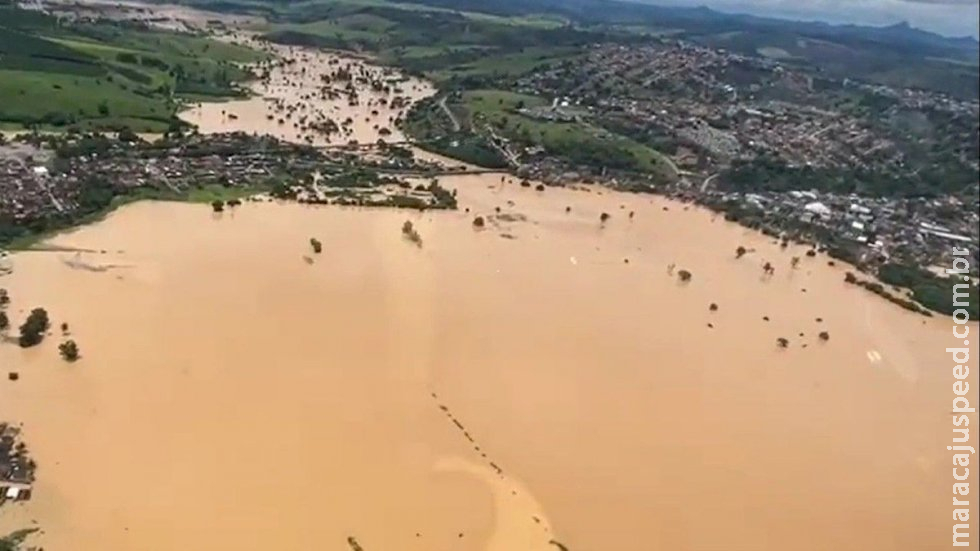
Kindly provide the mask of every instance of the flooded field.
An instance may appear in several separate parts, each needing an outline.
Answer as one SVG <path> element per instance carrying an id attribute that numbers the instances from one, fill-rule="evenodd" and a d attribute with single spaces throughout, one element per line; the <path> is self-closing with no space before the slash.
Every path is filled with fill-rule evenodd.
<path id="1" fill-rule="evenodd" d="M 266 77 L 250 84 L 255 96 L 248 99 L 217 103 L 198 103 L 180 114 L 182 119 L 197 126 L 202 133 L 242 131 L 270 135 L 288 141 L 317 145 L 374 144 L 380 139 L 390 142 L 402 142 L 406 138 L 396 126 L 396 120 L 405 114 L 412 103 L 436 92 L 428 82 L 400 75 L 392 69 L 370 64 L 364 59 L 305 48 L 262 43 L 261 47 L 274 54 L 275 61 L 259 71 Z M 337 131 L 326 132 L 333 124 Z"/>
<path id="2" fill-rule="evenodd" d="M 0 367 L 20 373 L 20 381 L 0 380 L 2 417 L 20 421 L 40 468 L 35 498 L 0 510 L 0 530 L 40 525 L 38 543 L 50 550 L 346 550 L 351 536 L 367 551 L 531 551 L 559 549 L 551 539 L 578 550 L 924 550 L 948 541 L 950 525 L 950 430 L 952 321 L 913 315 L 843 281 L 844 270 L 694 209 L 648 196 L 550 188 L 542 193 L 483 174 L 442 180 L 459 191 L 460 212 L 410 212 L 252 202 L 216 215 L 205 205 L 137 202 L 101 222 L 55 238 L 56 245 L 102 252 L 81 254 L 82 269 L 71 252 L 18 253 L 0 285 L 9 289 L 15 323 L 33 306 L 46 306 L 55 326 L 67 321 L 84 357 L 74 365 L 57 358 L 57 334 L 35 349 L 0 345 Z M 407 218 L 422 235 L 421 249 L 403 239 L 400 227 Z M 321 255 L 309 252 L 311 236 L 324 243 Z M 473 228 L 476 215 L 488 217 L 484 229 Z M 776 266 L 773 276 L 762 276 L 766 260 Z M 689 270 L 692 281 L 679 283 L 679 270 Z M 736 260 L 739 244 L 753 251 Z"/>

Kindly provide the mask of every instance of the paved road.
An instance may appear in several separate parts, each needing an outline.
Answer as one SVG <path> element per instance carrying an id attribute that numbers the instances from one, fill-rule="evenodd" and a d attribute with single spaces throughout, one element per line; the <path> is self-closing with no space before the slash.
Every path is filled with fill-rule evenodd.
<path id="1" fill-rule="evenodd" d="M 491 144 L 506 157 L 509 163 L 515 168 L 520 168 L 520 162 L 517 156 L 506 147 L 502 138 L 498 136 L 492 126 L 488 124 L 485 129 L 491 134 Z"/>

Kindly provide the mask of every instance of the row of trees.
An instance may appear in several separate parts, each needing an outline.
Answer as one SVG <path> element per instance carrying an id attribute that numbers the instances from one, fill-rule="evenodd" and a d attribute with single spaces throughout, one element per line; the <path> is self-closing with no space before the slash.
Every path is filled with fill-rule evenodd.
<path id="1" fill-rule="evenodd" d="M 10 301 L 7 290 L 0 288 L 0 332 L 5 331 L 9 326 L 9 319 L 5 311 Z"/>

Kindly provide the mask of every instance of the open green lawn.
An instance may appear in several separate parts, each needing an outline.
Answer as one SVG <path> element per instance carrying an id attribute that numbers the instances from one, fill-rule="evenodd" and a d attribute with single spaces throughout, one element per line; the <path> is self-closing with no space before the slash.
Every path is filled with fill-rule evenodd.
<path id="1" fill-rule="evenodd" d="M 158 131 L 165 128 L 172 110 L 166 98 L 140 95 L 122 83 L 104 78 L 98 78 L 43 72 L 0 70 L 0 120 L 25 123 L 36 121 L 43 125 L 54 126 L 88 121 L 114 127 L 123 124 L 133 124 L 133 131 Z"/>
<path id="2" fill-rule="evenodd" d="M 452 9 L 445 7 L 409 2 L 401 2 L 390 0 L 307 0 L 307 1 L 273 4 L 271 10 L 284 17 L 299 16 L 327 9 L 350 12 L 371 8 L 379 8 L 409 12 L 454 15 L 476 22 L 550 29 L 557 28 L 568 24 L 567 20 L 561 16 L 550 14 L 532 14 L 505 16 L 478 12 Z M 246 8 L 255 8 L 270 9 L 270 3 L 252 2 L 245 0 L 234 0 L 230 2 Z"/>
<path id="3" fill-rule="evenodd" d="M 563 60 L 572 59 L 581 53 L 578 48 L 568 47 L 551 48 L 547 47 L 526 48 L 519 52 L 489 55 L 470 62 L 452 66 L 435 72 L 433 76 L 438 79 L 446 79 L 452 77 L 516 77 L 527 73 L 539 67 Z"/>
<path id="4" fill-rule="evenodd" d="M 123 52 L 135 53 L 139 51 L 131 48 L 108 44 L 86 39 L 80 37 L 72 38 L 66 38 L 54 36 L 44 36 L 43 38 L 70 48 L 74 50 L 96 56 L 105 56 L 115 57 L 118 53 Z"/>
<path id="5" fill-rule="evenodd" d="M 226 187 L 216 184 L 211 184 L 188 190 L 182 200 L 201 203 L 210 203 L 217 200 L 224 201 L 235 199 L 241 199 L 259 193 L 267 189 L 255 186 L 248 187 L 244 186 L 230 187 Z"/>
<path id="6" fill-rule="evenodd" d="M 428 58 L 459 53 L 474 52 L 485 52 L 489 55 L 492 55 L 493 47 L 481 45 L 474 45 L 461 44 L 457 45 L 433 46 L 412 46 L 404 47 L 395 52 L 396 57 L 409 60 Z"/>
<path id="7" fill-rule="evenodd" d="M 549 121 L 526 116 L 518 112 L 520 107 L 529 108 L 550 105 L 549 101 L 539 97 L 498 90 L 475 90 L 462 93 L 461 107 L 468 113 L 471 126 L 478 131 L 482 124 L 489 123 L 502 134 L 521 143 L 539 145 L 551 152 L 582 163 L 608 164 L 617 168 L 647 172 L 673 178 L 677 176 L 668 160 L 660 153 L 631 139 L 592 125 L 582 119 L 570 122 Z"/>
<path id="8" fill-rule="evenodd" d="M 509 112 L 521 107 L 531 107 L 549 105 L 548 101 L 538 96 L 517 93 L 501 90 L 476 90 L 463 93 L 463 99 L 466 106 L 472 111 L 488 115 L 494 115 Z"/>
<path id="9" fill-rule="evenodd" d="M 384 36 L 384 30 L 369 26 L 348 25 L 339 20 L 323 20 L 307 23 L 274 25 L 270 30 L 277 32 L 294 32 L 326 38 L 334 38 L 351 41 L 361 41 L 373 43 L 379 42 Z"/>
<path id="10" fill-rule="evenodd" d="M 274 22 L 257 26 L 272 41 L 344 49 L 364 49 L 377 52 L 384 61 L 431 75 L 440 80 L 458 76 L 511 75 L 522 74 L 551 59 L 558 59 L 571 55 L 579 41 L 575 32 L 565 32 L 570 23 L 560 16 L 535 14 L 501 15 L 460 10 L 418 3 L 381 0 L 311 0 L 307 2 L 264 4 L 263 9 L 275 12 Z M 484 59 L 482 50 L 495 53 Z M 248 0 L 229 0 L 237 5 Z"/>

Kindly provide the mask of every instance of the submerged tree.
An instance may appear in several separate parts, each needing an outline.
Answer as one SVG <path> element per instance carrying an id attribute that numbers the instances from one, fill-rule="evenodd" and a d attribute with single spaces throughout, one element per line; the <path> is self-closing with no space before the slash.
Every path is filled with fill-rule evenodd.
<path id="1" fill-rule="evenodd" d="M 310 244 L 315 254 L 320 254 L 322 250 L 322 244 L 319 240 L 315 238 L 311 238 L 310 240 Z"/>
<path id="2" fill-rule="evenodd" d="M 482 216 L 477 216 L 474 220 L 473 222 L 473 226 L 477 228 L 483 228 L 485 225 L 485 220 Z"/>
<path id="3" fill-rule="evenodd" d="M 421 248 L 422 246 L 422 239 L 420 235 L 417 230 L 415 230 L 413 225 L 411 221 L 406 221 L 403 225 L 402 229 L 402 233 L 405 238 L 416 245 Z"/>
<path id="4" fill-rule="evenodd" d="M 747 253 L 747 249 L 743 246 L 742 247 L 741 245 L 737 247 L 735 255 L 737 259 L 742 257 L 743 256 Z"/>
<path id="5" fill-rule="evenodd" d="M 677 272 L 679 280 L 682 282 L 688 282 L 692 279 L 693 275 L 692 273 L 686 270 L 682 269 Z"/>
<path id="6" fill-rule="evenodd" d="M 59 352 L 64 360 L 71 362 L 76 361 L 80 355 L 79 348 L 74 340 L 67 340 L 59 345 Z"/>
<path id="7" fill-rule="evenodd" d="M 781 348 L 787 348 L 789 344 L 789 343 L 788 339 L 781 337 L 777 339 L 777 345 Z"/>
<path id="8" fill-rule="evenodd" d="M 10 300 L 8 292 L 5 288 L 0 288 L 0 308 L 4 308 L 9 304 Z"/>
<path id="9" fill-rule="evenodd" d="M 5 311 L 0 310 L 0 331 L 5 331 L 9 326 L 9 319 Z"/>
<path id="10" fill-rule="evenodd" d="M 219 213 L 217 212 L 222 212 L 224 209 L 224 202 L 220 200 L 216 200 L 211 203 L 214 212 Z"/>
<path id="11" fill-rule="evenodd" d="M 828 331 L 824 331 L 819 333 L 818 337 L 819 337 L 821 341 L 828 341 L 830 337 Z"/>
<path id="12" fill-rule="evenodd" d="M 604 212 L 600 214 L 600 223 L 604 223 L 610 219 L 612 217 L 608 213 Z"/>
<path id="13" fill-rule="evenodd" d="M 30 347 L 39 344 L 43 339 L 44 333 L 49 327 L 49 321 L 47 312 L 42 308 L 35 308 L 31 312 L 26 320 L 20 327 L 20 334 L 18 342 L 21 347 Z"/>
<path id="14" fill-rule="evenodd" d="M 29 528 L 16 531 L 8 535 L 0 537 L 0 551 L 16 551 L 24 549 L 23 544 L 27 537 L 37 531 L 37 528 Z M 12 372 L 8 374 L 8 378 L 12 381 L 18 380 L 19 376 L 16 372 Z M 28 466 L 34 462 L 28 459 Z M 18 450 L 21 450 L 22 442 L 18 446 Z M 0 428 L 5 428 L 2 424 Z M 30 468 L 33 472 L 33 467 Z"/>

